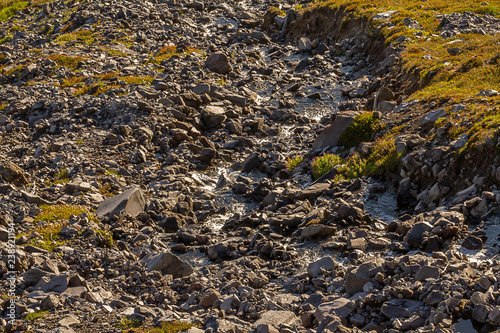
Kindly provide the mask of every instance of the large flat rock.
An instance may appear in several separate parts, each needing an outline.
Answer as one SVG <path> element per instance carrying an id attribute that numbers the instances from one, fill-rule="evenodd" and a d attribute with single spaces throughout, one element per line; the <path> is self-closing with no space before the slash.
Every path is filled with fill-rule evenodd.
<path id="1" fill-rule="evenodd" d="M 128 214 L 134 217 L 143 212 L 146 204 L 146 200 L 145 196 L 142 191 L 139 187 L 134 187 L 125 191 L 118 195 L 105 200 L 102 202 L 94 213 L 98 216 L 102 217 L 106 216 L 110 217 L 114 215 Z"/>
<path id="2" fill-rule="evenodd" d="M 318 136 L 315 140 L 312 147 L 313 149 L 324 148 L 329 147 L 329 146 L 333 147 L 338 145 L 340 136 L 354 121 L 355 117 L 361 114 L 363 112 L 355 111 L 345 111 L 338 114 L 337 115 L 333 123 L 325 128 L 323 130 Z"/>
<path id="3" fill-rule="evenodd" d="M 268 311 L 264 313 L 260 319 L 255 322 L 254 326 L 263 325 L 271 325 L 276 327 L 282 324 L 291 324 L 296 318 L 295 314 L 290 311 L 277 311 L 271 310 L 273 311 Z"/>
<path id="4" fill-rule="evenodd" d="M 149 254 L 141 260 L 146 264 L 148 271 L 154 271 L 154 270 L 162 272 L 164 274 L 171 274 L 174 278 L 178 278 L 190 275 L 193 271 L 191 265 L 187 263 L 182 261 L 179 257 L 171 253 L 161 253 L 157 254 Z"/>

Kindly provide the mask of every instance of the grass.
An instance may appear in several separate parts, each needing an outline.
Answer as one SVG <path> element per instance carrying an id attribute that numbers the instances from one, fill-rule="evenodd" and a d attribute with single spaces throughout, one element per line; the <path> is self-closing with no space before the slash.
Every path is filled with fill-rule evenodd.
<path id="1" fill-rule="evenodd" d="M 0 21 L 4 21 L 10 18 L 15 15 L 18 11 L 23 9 L 27 7 L 29 3 L 30 2 L 24 1 L 2 1 L 2 3 L 0 3 Z"/>
<path id="2" fill-rule="evenodd" d="M 192 47 L 187 47 L 184 49 L 180 49 L 176 46 L 166 46 L 162 48 L 157 52 L 157 53 L 150 58 L 149 62 L 152 63 L 160 64 L 162 61 L 167 60 L 174 56 L 178 56 L 183 54 L 185 55 L 190 54 L 194 52 L 200 53 L 200 50 L 197 49 Z"/>
<path id="3" fill-rule="evenodd" d="M 95 231 L 97 236 L 98 234 L 104 238 L 104 243 L 101 244 L 101 247 L 108 248 L 112 248 L 114 244 L 113 238 L 111 232 L 101 229 L 99 229 Z"/>
<path id="4" fill-rule="evenodd" d="M 147 328 L 142 325 L 140 321 L 136 320 L 132 320 L 125 318 L 116 326 L 122 329 L 122 332 L 133 333 L 174 333 L 186 331 L 193 327 L 198 327 L 201 325 L 179 321 L 165 322 L 162 323 L 161 327 L 153 328 Z"/>
<path id="5" fill-rule="evenodd" d="M 270 7 L 269 10 L 271 12 L 275 15 L 285 17 L 286 15 L 286 13 L 280 9 L 276 7 Z"/>
<path id="6" fill-rule="evenodd" d="M 64 66 L 68 68 L 69 69 L 76 69 L 78 66 L 79 62 L 87 60 L 86 59 L 86 58 L 79 56 L 71 56 L 60 54 L 56 54 L 58 55 L 52 55 L 48 57 L 50 59 L 54 61 L 60 66 Z"/>
<path id="7" fill-rule="evenodd" d="M 26 320 L 32 321 L 41 318 L 45 318 L 45 317 L 48 313 L 48 311 L 36 311 L 38 312 L 28 313 L 26 316 Z"/>
<path id="8" fill-rule="evenodd" d="M 14 67 L 9 70 L 5 71 L 3 74 L 5 76 L 9 76 L 17 72 L 18 73 L 17 76 L 23 71 L 26 66 L 27 68 L 27 64 L 21 64 Z"/>
<path id="9" fill-rule="evenodd" d="M 336 166 L 342 163 L 342 158 L 337 155 L 333 154 L 322 154 L 324 155 L 314 158 L 311 164 L 312 171 L 314 179 L 318 179 Z"/>
<path id="10" fill-rule="evenodd" d="M 300 155 L 296 155 L 292 158 L 287 156 L 287 160 L 285 164 L 287 169 L 287 170 L 292 171 L 303 161 L 304 157 Z"/>
<path id="11" fill-rule="evenodd" d="M 40 239 L 32 239 L 29 241 L 29 245 L 35 246 L 48 251 L 52 251 L 59 246 L 66 242 L 59 240 L 59 235 L 63 227 L 67 225 L 67 223 L 63 222 L 61 223 L 57 223 L 40 227 L 38 227 L 33 231 L 40 235 Z M 17 239 L 22 236 L 32 234 L 31 233 L 22 233 L 17 235 Z"/>
<path id="12" fill-rule="evenodd" d="M 72 215 L 78 216 L 83 213 L 87 213 L 89 220 L 96 222 L 98 221 L 97 217 L 87 208 L 82 206 L 76 205 L 64 205 L 60 204 L 58 205 L 41 205 L 42 212 L 35 217 L 34 222 L 45 221 L 45 222 L 65 220 L 69 220 Z"/>
<path id="13" fill-rule="evenodd" d="M 0 44 L 3 44 L 9 41 L 14 36 L 11 34 L 9 34 L 4 37 L 0 39 Z"/>
<path id="14" fill-rule="evenodd" d="M 374 133 L 382 129 L 383 125 L 380 124 L 380 120 L 374 116 L 374 112 L 366 112 L 355 117 L 354 121 L 342 134 L 339 139 L 340 142 L 344 147 L 349 148 L 356 146 L 360 143 L 370 141 Z"/>
<path id="15" fill-rule="evenodd" d="M 95 39 L 95 35 L 92 31 L 88 30 L 80 30 L 73 32 L 64 34 L 56 38 L 55 42 L 60 45 L 64 45 L 69 42 L 76 41 L 83 43 L 89 46 L 93 43 Z"/>
<path id="16" fill-rule="evenodd" d="M 45 185 L 49 187 L 50 187 L 57 184 L 64 184 L 69 182 L 70 180 L 68 176 L 67 168 L 63 168 L 54 174 L 53 179 L 54 180 L 45 180 Z"/>

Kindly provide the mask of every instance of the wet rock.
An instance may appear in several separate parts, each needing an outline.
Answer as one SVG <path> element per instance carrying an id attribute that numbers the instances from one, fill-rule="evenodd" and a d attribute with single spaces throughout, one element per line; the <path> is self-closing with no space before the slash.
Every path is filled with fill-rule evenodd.
<path id="1" fill-rule="evenodd" d="M 127 214 L 134 217 L 144 212 L 144 210 L 146 203 L 146 199 L 142 191 L 139 187 L 134 187 L 125 191 L 118 195 L 105 200 L 102 202 L 94 213 L 98 216 L 106 216 L 111 217 L 115 215 L 118 216 L 122 214 Z"/>

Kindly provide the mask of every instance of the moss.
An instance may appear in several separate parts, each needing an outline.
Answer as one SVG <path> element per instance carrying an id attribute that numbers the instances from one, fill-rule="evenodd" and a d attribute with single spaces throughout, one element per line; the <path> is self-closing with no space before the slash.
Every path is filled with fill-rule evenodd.
<path id="1" fill-rule="evenodd" d="M 25 1 L 4 1 L 0 6 L 0 21 L 4 21 L 10 18 L 16 14 L 19 10 L 23 9 L 27 6 L 28 6 L 29 2 Z"/>
<path id="2" fill-rule="evenodd" d="M 56 55 L 52 55 L 48 57 L 50 59 L 54 61 L 60 66 L 64 66 L 70 69 L 76 69 L 78 66 L 79 62 L 87 60 L 86 59 L 86 58 L 79 56 L 71 56 L 60 54 Z"/>
<path id="3" fill-rule="evenodd" d="M 54 175 L 52 180 L 46 180 L 45 183 L 46 186 L 50 187 L 57 184 L 64 184 L 69 182 L 70 180 L 68 176 L 67 168 L 63 168 L 54 174 Z"/>
<path id="4" fill-rule="evenodd" d="M 200 53 L 200 50 L 192 47 L 180 48 L 177 47 L 179 46 L 166 46 L 159 50 L 156 54 L 152 56 L 148 62 L 149 63 L 156 63 L 158 64 L 165 60 L 167 60 L 174 56 L 178 56 L 183 54 L 185 55 L 190 54 L 194 52 Z"/>
<path id="5" fill-rule="evenodd" d="M 163 322 L 161 327 L 153 328 L 149 328 L 142 326 L 138 320 L 131 320 L 125 318 L 116 326 L 124 331 L 122 332 L 133 333 L 174 333 L 183 332 L 188 330 L 193 327 L 198 327 L 201 325 L 181 321 Z"/>
<path id="6" fill-rule="evenodd" d="M 102 237 L 104 241 L 102 243 L 98 243 L 98 247 L 99 246 L 107 248 L 112 248 L 114 244 L 113 238 L 111 233 L 108 231 L 101 229 L 97 230 L 95 230 L 96 234 Z"/>
<path id="7" fill-rule="evenodd" d="M 276 7 L 271 7 L 270 6 L 269 11 L 275 15 L 285 17 L 286 15 L 286 13 L 280 9 Z"/>
<path id="8" fill-rule="evenodd" d="M 344 132 L 339 138 L 340 143 L 347 148 L 350 148 L 359 145 L 360 143 L 370 141 L 374 133 L 381 130 L 384 127 L 380 123 L 379 119 L 375 117 L 373 112 L 366 112 L 355 117 L 354 121 Z"/>
<path id="9" fill-rule="evenodd" d="M 39 311 L 35 312 L 29 313 L 26 315 L 26 320 L 32 321 L 41 318 L 45 318 L 45 317 L 48 313 L 48 311 Z"/>
<path id="10" fill-rule="evenodd" d="M 79 30 L 81 31 L 77 31 L 69 33 L 64 34 L 58 37 L 55 42 L 58 44 L 63 45 L 69 42 L 73 41 L 77 41 L 83 43 L 84 43 L 89 46 L 93 43 L 95 39 L 95 35 L 92 31 L 88 30 Z"/>

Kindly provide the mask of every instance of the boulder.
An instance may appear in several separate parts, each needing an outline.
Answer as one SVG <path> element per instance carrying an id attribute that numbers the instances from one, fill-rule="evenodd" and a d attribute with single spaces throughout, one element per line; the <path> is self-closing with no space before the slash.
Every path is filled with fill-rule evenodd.
<path id="1" fill-rule="evenodd" d="M 334 315 L 341 318 L 346 318 L 352 313 L 355 308 L 355 302 L 352 301 L 346 298 L 339 298 L 331 302 L 321 303 L 316 310 L 314 315 L 316 319 L 320 322 L 328 316 Z"/>
<path id="2" fill-rule="evenodd" d="M 222 53 L 214 53 L 210 55 L 206 59 L 205 63 L 206 67 L 211 71 L 220 74 L 227 74 L 232 71 L 232 68 L 226 55 Z"/>
<path id="3" fill-rule="evenodd" d="M 309 264 L 307 269 L 309 276 L 314 277 L 312 278 L 316 277 L 324 272 L 334 269 L 336 265 L 334 261 L 331 257 L 324 257 L 314 262 Z"/>
<path id="4" fill-rule="evenodd" d="M 384 302 L 380 310 L 382 314 L 389 318 L 410 318 L 415 312 L 420 307 L 424 306 L 424 302 L 408 299 L 392 299 L 392 300 Z"/>
<path id="5" fill-rule="evenodd" d="M 419 126 L 424 129 L 429 129 L 433 127 L 436 120 L 447 115 L 444 109 L 439 109 L 430 112 L 423 116 L 419 121 Z"/>
<path id="6" fill-rule="evenodd" d="M 6 181 L 18 186 L 26 185 L 29 183 L 22 169 L 17 165 L 13 163 L 8 161 L 0 162 L 0 177 Z"/>
<path id="7" fill-rule="evenodd" d="M 387 87 L 386 86 L 382 86 L 377 92 L 374 102 L 374 110 L 379 111 L 380 104 L 383 102 L 387 101 L 391 101 L 395 98 L 394 92 Z"/>
<path id="8" fill-rule="evenodd" d="M 338 114 L 335 119 L 333 123 L 325 128 L 323 130 L 318 136 L 315 140 L 312 147 L 313 149 L 324 148 L 331 146 L 332 147 L 337 146 L 339 138 L 346 129 L 353 123 L 356 116 L 360 115 L 362 112 L 354 111 L 345 111 Z"/>
<path id="9" fill-rule="evenodd" d="M 290 324 L 295 321 L 296 317 L 294 313 L 290 311 L 278 311 L 272 310 L 264 313 L 260 319 L 255 322 L 254 326 L 265 325 L 271 325 L 277 327 L 284 324 Z"/>
<path id="10" fill-rule="evenodd" d="M 141 260 L 146 264 L 148 271 L 154 271 L 154 270 L 162 272 L 162 274 L 171 274 L 174 278 L 178 278 L 190 275 L 193 271 L 191 265 L 187 263 L 182 261 L 175 255 L 171 253 L 161 253 L 157 254 L 150 254 Z"/>
<path id="11" fill-rule="evenodd" d="M 133 217 L 134 217 L 144 212 L 144 210 L 146 203 L 146 198 L 142 191 L 139 187 L 134 187 L 125 191 L 118 195 L 105 200 L 102 202 L 94 213 L 98 216 L 102 217 L 105 216 L 111 217 L 114 215 L 128 214 Z"/>
<path id="12" fill-rule="evenodd" d="M 208 106 L 203 110 L 202 115 L 202 117 L 205 124 L 208 128 L 213 128 L 219 125 L 226 120 L 225 112 L 223 108 L 214 106 Z"/>

